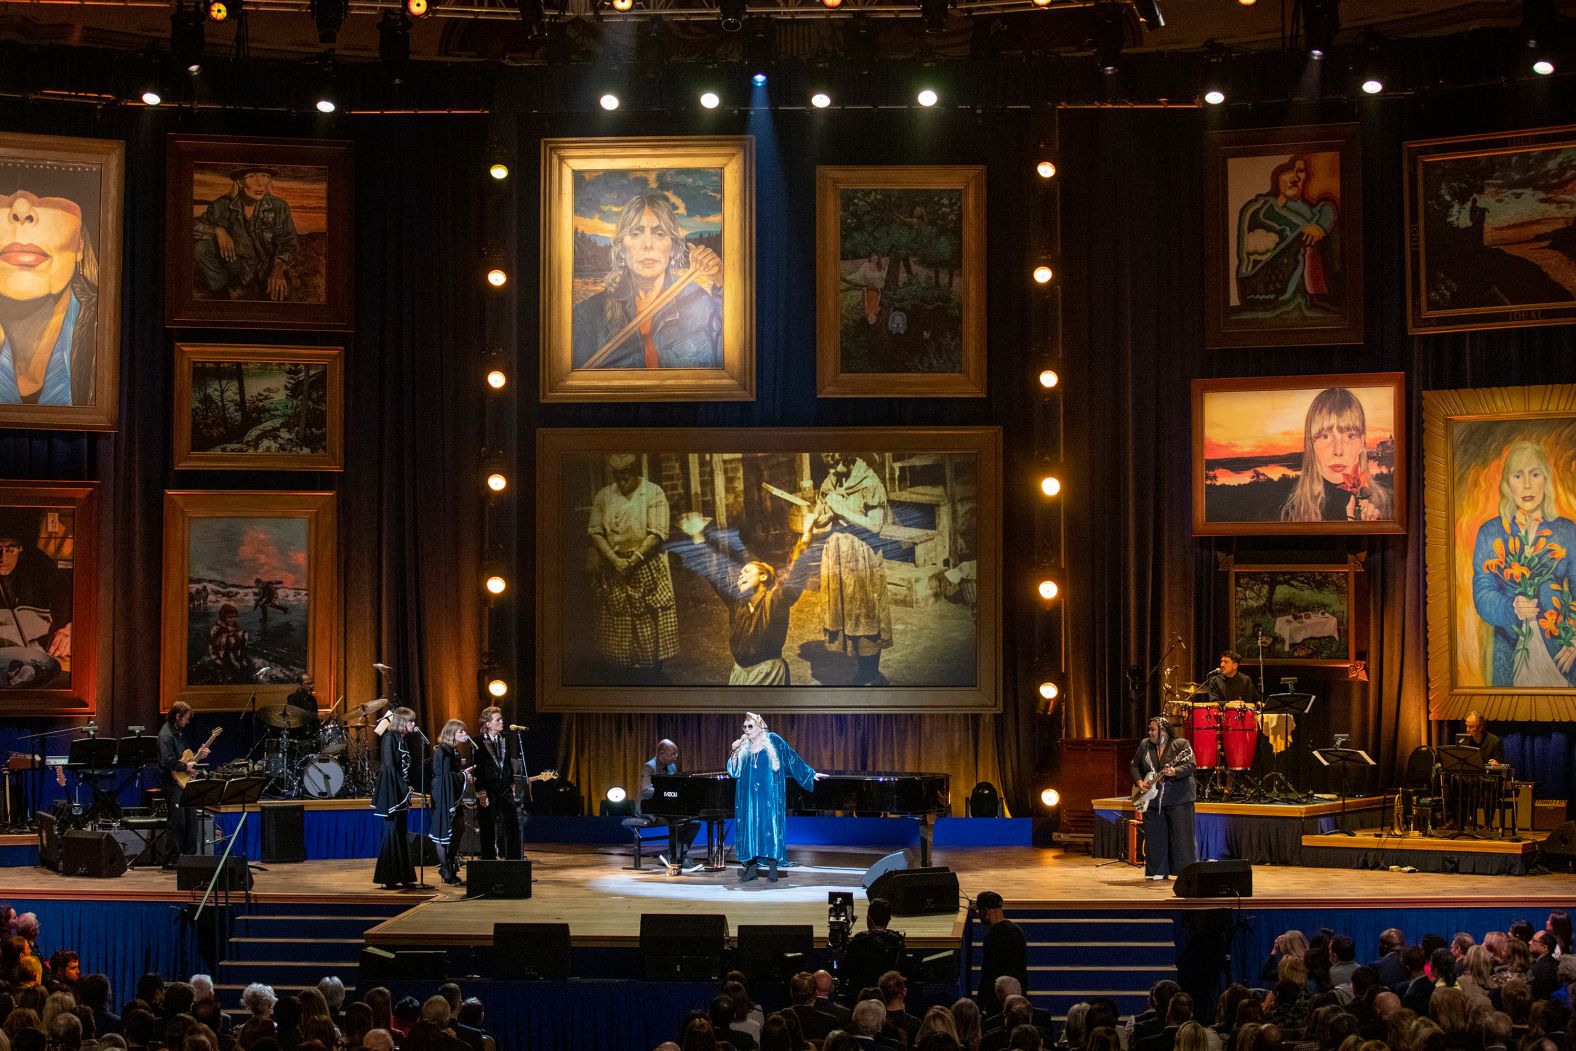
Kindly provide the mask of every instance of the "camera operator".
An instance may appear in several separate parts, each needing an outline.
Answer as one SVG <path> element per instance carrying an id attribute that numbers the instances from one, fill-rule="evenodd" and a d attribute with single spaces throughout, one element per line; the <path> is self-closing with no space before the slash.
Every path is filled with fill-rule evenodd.
<path id="1" fill-rule="evenodd" d="M 851 939 L 845 956 L 843 989 L 851 995 L 855 995 L 864 988 L 876 986 L 881 975 L 890 970 L 903 970 L 902 964 L 906 951 L 906 939 L 904 933 L 888 929 L 892 914 L 890 903 L 884 898 L 874 898 L 868 902 L 866 915 L 867 929 Z"/>

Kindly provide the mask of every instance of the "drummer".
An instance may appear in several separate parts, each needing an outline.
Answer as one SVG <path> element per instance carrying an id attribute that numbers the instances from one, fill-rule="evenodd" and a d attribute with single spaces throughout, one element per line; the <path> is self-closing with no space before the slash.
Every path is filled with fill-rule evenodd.
<path id="1" fill-rule="evenodd" d="M 314 693 L 315 681 L 311 673 L 303 672 L 298 678 L 298 687 L 286 697 L 286 702 L 289 706 L 302 710 L 306 716 L 306 721 L 296 733 L 303 735 L 314 735 L 318 732 L 319 718 L 318 703 Z"/>
<path id="2" fill-rule="evenodd" d="M 1233 651 L 1228 650 L 1220 654 L 1218 667 L 1210 672 L 1206 679 L 1206 684 L 1210 698 L 1213 702 L 1222 706 L 1252 704 L 1257 700 L 1253 681 L 1248 675 L 1240 670 L 1241 658 Z M 1225 791 L 1227 796 L 1235 794 L 1235 773 L 1222 759 L 1222 765 L 1226 779 Z"/>

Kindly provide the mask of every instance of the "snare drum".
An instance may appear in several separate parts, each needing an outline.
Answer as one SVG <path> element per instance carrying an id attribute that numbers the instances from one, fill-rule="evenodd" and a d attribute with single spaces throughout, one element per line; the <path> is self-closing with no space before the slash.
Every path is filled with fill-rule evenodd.
<path id="1" fill-rule="evenodd" d="M 1193 705 L 1188 720 L 1188 738 L 1192 746 L 1197 767 L 1201 769 L 1214 769 L 1219 762 L 1217 733 L 1221 714 L 1219 709 L 1213 702 Z"/>
<path id="2" fill-rule="evenodd" d="M 1251 770 L 1257 742 L 1258 730 L 1253 708 L 1245 702 L 1235 701 L 1227 704 L 1224 719 L 1223 741 L 1227 769 L 1234 771 Z"/>
<path id="3" fill-rule="evenodd" d="M 330 722 L 322 725 L 318 732 L 317 743 L 317 753 L 321 755 L 337 756 L 346 749 L 348 742 L 347 730 L 343 724 Z"/>
<path id="4" fill-rule="evenodd" d="M 303 793 L 312 798 L 323 799 L 334 798 L 342 791 L 345 781 L 345 772 L 338 760 L 329 755 L 319 754 L 307 758 L 301 766 L 300 777 Z"/>

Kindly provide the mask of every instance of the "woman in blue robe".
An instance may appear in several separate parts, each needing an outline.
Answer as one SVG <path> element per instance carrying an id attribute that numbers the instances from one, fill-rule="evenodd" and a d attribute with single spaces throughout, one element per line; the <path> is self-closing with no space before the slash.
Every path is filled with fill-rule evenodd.
<path id="1" fill-rule="evenodd" d="M 727 764 L 728 773 L 736 779 L 735 816 L 735 853 L 745 865 L 739 880 L 745 883 L 758 878 L 760 862 L 768 864 L 768 882 L 778 882 L 778 864 L 786 864 L 786 778 L 791 775 L 805 791 L 812 791 L 814 782 L 827 776 L 815 772 L 784 739 L 768 730 L 764 719 L 757 713 L 747 712 L 742 727 L 742 736 L 734 742 Z"/>

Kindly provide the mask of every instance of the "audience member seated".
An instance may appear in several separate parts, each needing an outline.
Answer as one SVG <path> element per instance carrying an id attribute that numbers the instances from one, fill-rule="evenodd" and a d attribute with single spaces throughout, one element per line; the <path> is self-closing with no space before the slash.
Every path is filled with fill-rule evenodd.
<path id="1" fill-rule="evenodd" d="M 913 1047 L 921 1020 L 906 1010 L 906 1003 L 908 988 L 906 978 L 897 970 L 888 970 L 879 977 L 878 982 L 881 998 L 886 1009 L 886 1021 L 889 1036 L 894 1029 L 906 1046 Z"/>
<path id="2" fill-rule="evenodd" d="M 953 1017 L 959 1042 L 964 1051 L 978 1051 L 983 1034 L 981 1026 L 982 1017 L 979 1006 L 971 999 L 964 997 L 955 1001 L 949 1010 Z M 1072 1028 L 1074 1012 L 1078 1016 L 1080 1027 L 1080 1038 L 1082 1031 L 1081 1026 L 1083 1017 L 1088 1008 L 1088 1004 L 1078 1004 L 1069 1010 L 1068 1027 Z"/>
<path id="3" fill-rule="evenodd" d="M 1146 1010 L 1134 1016 L 1128 1030 L 1126 1045 L 1130 1048 L 1136 1047 L 1139 1042 L 1164 1030 L 1166 1014 L 1170 1001 L 1180 990 L 1178 983 L 1169 979 L 1162 979 L 1154 984 L 1149 991 Z M 1276 948 L 1280 950 L 1288 934 L 1277 937 Z M 1278 953 L 1272 953 L 1271 958 L 1278 967 Z M 1298 932 L 1287 932 L 1294 935 Z M 1265 966 L 1270 966 L 1269 960 Z"/>
<path id="4" fill-rule="evenodd" d="M 814 972 L 816 994 L 815 1007 L 831 1015 L 837 1020 L 838 1028 L 847 1028 L 851 1021 L 851 1010 L 836 1001 L 837 979 L 828 971 L 823 969 Z"/>
<path id="5" fill-rule="evenodd" d="M 901 1041 L 881 1034 L 886 1022 L 886 1010 L 880 999 L 865 999 L 856 1004 L 853 1010 L 852 1025 L 852 1032 L 857 1042 L 855 1046 L 864 1049 L 875 1047 L 891 1048 L 895 1051 L 903 1051 L 904 1045 Z"/>
<path id="6" fill-rule="evenodd" d="M 708 1010 L 709 1019 L 719 1040 L 725 1041 L 738 1051 L 754 1051 L 758 1044 L 749 1032 L 733 1028 L 736 1012 L 732 999 L 725 994 L 720 994 L 712 1000 Z"/>
<path id="7" fill-rule="evenodd" d="M 788 1010 L 795 1015 L 805 1038 L 812 1041 L 823 1041 L 837 1026 L 836 1019 L 831 1015 L 815 1007 L 815 982 L 812 974 L 808 972 L 798 972 L 790 978 L 788 991 L 790 1004 Z"/>
<path id="8" fill-rule="evenodd" d="M 1391 928 L 1381 933 L 1378 943 L 1378 954 L 1373 964 L 1378 973 L 1380 983 L 1386 987 L 1393 988 L 1410 980 L 1410 975 L 1403 960 L 1402 951 L 1406 947 L 1403 933 L 1399 929 Z"/>
<path id="9" fill-rule="evenodd" d="M 1345 935 L 1338 935 L 1330 939 L 1328 952 L 1330 961 L 1329 978 L 1330 988 L 1349 986 L 1357 969 L 1355 940 Z"/>

